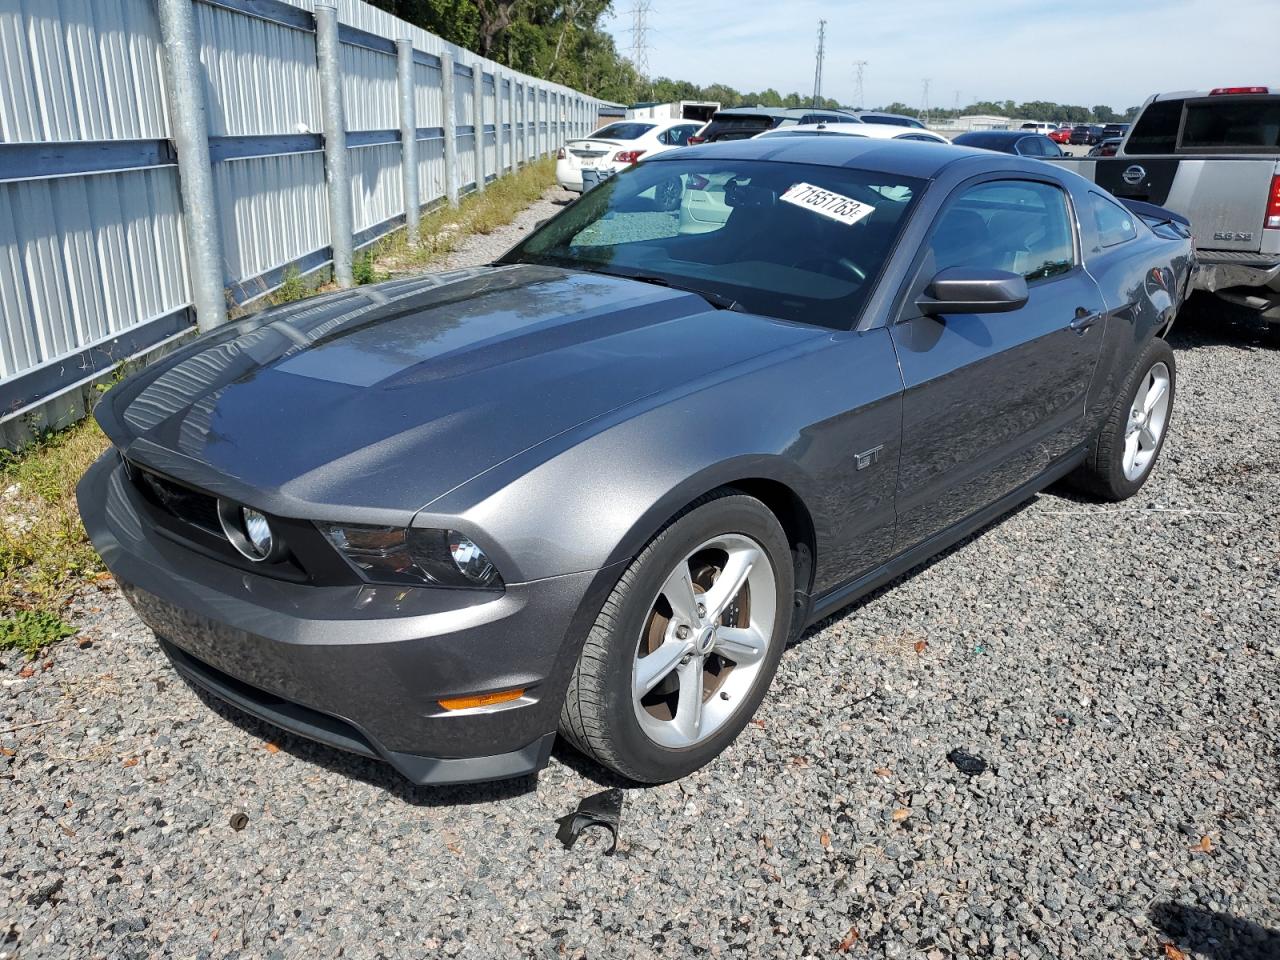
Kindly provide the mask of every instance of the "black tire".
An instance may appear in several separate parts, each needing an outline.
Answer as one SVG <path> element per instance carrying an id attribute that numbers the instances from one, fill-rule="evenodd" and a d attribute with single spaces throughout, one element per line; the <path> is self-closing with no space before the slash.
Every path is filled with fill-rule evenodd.
<path id="1" fill-rule="evenodd" d="M 732 490 L 720 490 L 698 499 L 660 531 L 628 566 L 603 608 L 587 639 L 567 691 L 560 722 L 560 733 L 584 754 L 634 782 L 659 783 L 681 778 L 711 761 L 733 741 L 754 714 L 769 687 L 789 636 L 793 609 L 793 566 L 789 542 L 775 515 L 760 501 Z M 774 631 L 753 686 L 715 735 L 688 748 L 669 748 L 651 740 L 636 718 L 632 697 L 632 674 L 637 648 L 654 601 L 669 573 L 698 546 L 712 538 L 732 533 L 746 535 L 762 547 L 773 567 L 777 595 Z"/>
<path id="2" fill-rule="evenodd" d="M 1118 392 L 1114 407 L 1102 424 L 1091 443 L 1086 461 L 1068 478 L 1071 486 L 1100 500 L 1116 502 L 1132 497 L 1144 485 L 1160 455 L 1168 435 L 1175 404 L 1177 379 L 1174 352 L 1165 340 L 1155 339 L 1148 345 Z M 1126 476 L 1123 463 L 1126 430 L 1130 411 L 1136 402 L 1138 390 L 1145 385 L 1148 375 L 1157 364 L 1164 364 L 1169 373 L 1169 405 L 1168 416 L 1153 455 L 1140 475 L 1133 479 Z"/>

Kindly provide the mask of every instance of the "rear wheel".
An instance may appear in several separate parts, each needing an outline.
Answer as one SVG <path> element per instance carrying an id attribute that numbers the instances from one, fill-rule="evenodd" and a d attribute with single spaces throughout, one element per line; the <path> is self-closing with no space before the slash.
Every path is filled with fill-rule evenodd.
<path id="1" fill-rule="evenodd" d="M 1103 500 L 1118 501 L 1134 495 L 1145 483 L 1163 447 L 1172 413 L 1176 382 L 1176 368 L 1173 351 L 1164 340 L 1156 339 L 1149 345 L 1120 391 L 1114 408 L 1095 436 L 1087 461 L 1070 477 L 1074 486 Z"/>
<path id="2" fill-rule="evenodd" d="M 627 568 L 592 629 L 572 678 L 561 717 L 561 732 L 580 750 L 626 777 L 642 782 L 661 782 L 681 777 L 710 761 L 731 743 L 754 713 L 772 680 L 790 629 L 793 574 L 789 543 L 778 521 L 763 503 L 744 495 L 726 491 L 704 498 L 668 525 Z"/>

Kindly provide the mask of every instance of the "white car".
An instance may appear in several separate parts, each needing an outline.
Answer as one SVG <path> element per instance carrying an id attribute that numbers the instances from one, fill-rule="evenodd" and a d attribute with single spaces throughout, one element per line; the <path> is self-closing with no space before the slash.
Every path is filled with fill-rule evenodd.
<path id="1" fill-rule="evenodd" d="M 556 176 L 561 188 L 580 193 L 583 188 L 582 170 L 599 170 L 602 180 L 648 156 L 686 145 L 689 138 L 703 126 L 701 122 L 685 120 L 623 120 L 606 125 L 586 138 L 568 141 L 557 153 Z"/>
<path id="2" fill-rule="evenodd" d="M 798 125 L 775 129 L 760 134 L 752 139 L 769 139 L 786 137 L 839 136 L 869 139 L 893 139 L 950 145 L 950 141 L 940 135 L 921 128 L 875 123 L 848 123 L 820 124 Z M 724 199 L 727 175 L 723 178 L 703 177 L 704 183 L 686 190 L 680 208 L 678 230 L 680 234 L 695 234 L 712 232 L 725 224 L 731 209 Z"/>
<path id="3" fill-rule="evenodd" d="M 1041 134 L 1047 136 L 1051 133 L 1055 132 L 1059 129 L 1056 124 L 1045 122 L 1026 122 L 1021 125 L 1020 129 L 1023 131 Z"/>

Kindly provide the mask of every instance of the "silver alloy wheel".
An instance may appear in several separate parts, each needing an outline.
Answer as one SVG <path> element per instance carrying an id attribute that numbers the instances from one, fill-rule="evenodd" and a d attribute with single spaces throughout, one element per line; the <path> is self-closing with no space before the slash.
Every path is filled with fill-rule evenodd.
<path id="1" fill-rule="evenodd" d="M 638 642 L 632 674 L 632 701 L 641 728 L 654 743 L 671 748 L 688 748 L 707 739 L 723 727 L 755 685 L 772 641 L 776 619 L 776 576 L 768 555 L 761 545 L 743 534 L 725 534 L 707 541 L 686 556 L 667 577 L 651 607 L 651 611 Z"/>
<path id="2" fill-rule="evenodd" d="M 1148 371 L 1139 386 L 1127 421 L 1122 465 L 1126 478 L 1132 482 L 1141 478 L 1150 467 L 1168 422 L 1170 398 L 1170 372 L 1165 362 L 1157 362 Z"/>

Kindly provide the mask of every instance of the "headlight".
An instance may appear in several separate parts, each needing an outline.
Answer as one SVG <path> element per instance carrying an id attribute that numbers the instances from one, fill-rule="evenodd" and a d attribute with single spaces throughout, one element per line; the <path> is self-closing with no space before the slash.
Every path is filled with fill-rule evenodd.
<path id="1" fill-rule="evenodd" d="M 467 537 L 455 531 L 345 524 L 321 523 L 319 528 L 339 552 L 367 581 L 502 590 L 504 585 L 501 576 L 480 547 Z"/>

